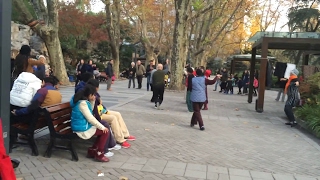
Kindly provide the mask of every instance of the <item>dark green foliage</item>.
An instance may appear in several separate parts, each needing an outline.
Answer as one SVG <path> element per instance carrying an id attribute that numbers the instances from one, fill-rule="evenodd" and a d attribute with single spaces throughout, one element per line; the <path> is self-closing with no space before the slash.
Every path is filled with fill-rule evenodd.
<path id="1" fill-rule="evenodd" d="M 120 71 L 124 70 L 129 67 L 132 61 L 132 52 L 133 54 L 135 50 L 133 45 L 122 45 L 120 49 L 120 68 L 119 66 Z"/>
<path id="2" fill-rule="evenodd" d="M 95 63 L 97 68 L 98 68 L 100 72 L 105 70 L 105 65 L 104 64 L 100 62 L 97 62 Z"/>
<path id="3" fill-rule="evenodd" d="M 29 1 L 31 0 L 21 0 L 21 4 L 22 3 L 26 4 L 26 8 L 27 7 L 29 11 L 32 15 L 34 19 L 38 19 L 35 17 L 37 17 L 35 11 L 31 2 Z M 19 23 L 21 23 L 21 19 L 19 18 L 21 18 L 20 14 L 21 15 L 15 7 L 14 5 L 12 8 L 12 21 Z"/>
<path id="4" fill-rule="evenodd" d="M 306 7 L 304 6 L 295 6 L 297 7 L 290 8 L 288 15 L 289 20 L 288 25 L 289 26 L 291 31 L 293 31 L 298 30 L 308 32 L 315 32 L 317 31 L 319 27 L 319 23 L 318 20 L 320 16 L 320 13 L 318 9 Z"/>
<path id="5" fill-rule="evenodd" d="M 92 54 L 91 54 L 94 59 L 95 57 L 98 61 L 103 62 L 108 61 L 111 57 L 111 52 L 110 43 L 107 41 L 102 41 L 97 44 L 97 48 L 93 49 Z"/>

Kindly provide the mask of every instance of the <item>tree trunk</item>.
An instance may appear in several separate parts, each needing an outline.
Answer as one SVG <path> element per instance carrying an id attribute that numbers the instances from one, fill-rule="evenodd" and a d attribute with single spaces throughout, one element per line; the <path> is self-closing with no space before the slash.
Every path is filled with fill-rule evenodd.
<path id="1" fill-rule="evenodd" d="M 146 64 L 144 65 L 147 65 L 151 60 L 155 60 L 154 53 L 154 49 L 155 48 L 146 46 L 144 47 L 145 49 L 146 55 L 145 53 L 146 57 Z M 154 63 L 156 63 L 155 61 Z"/>
<path id="2" fill-rule="evenodd" d="M 117 78 L 119 78 L 119 74 L 120 70 L 119 72 L 120 61 L 120 57 L 119 48 L 111 48 L 112 54 L 113 60 L 114 58 L 113 71 L 114 73 Z"/>
<path id="3" fill-rule="evenodd" d="M 28 9 L 25 5 L 25 3 L 23 3 L 19 0 L 13 0 L 13 4 L 17 9 L 20 12 L 21 20 L 24 24 L 29 25 L 33 31 L 37 33 L 42 39 L 45 43 L 46 47 L 47 47 L 53 71 L 56 76 L 61 82 L 65 84 L 70 84 L 69 79 L 67 75 L 66 69 L 62 52 L 58 35 L 58 30 L 59 26 L 58 19 L 58 11 L 57 7 L 58 3 L 58 0 L 47 0 L 47 9 L 48 25 L 43 25 L 39 24 L 39 22 L 34 19 Z M 44 8 L 44 4 L 39 7 Z M 47 12 L 42 9 L 41 12 Z"/>
<path id="4" fill-rule="evenodd" d="M 183 78 L 184 66 L 187 56 L 187 28 L 188 22 L 187 24 L 188 9 L 191 5 L 191 1 L 189 0 L 175 0 L 176 19 L 175 23 L 173 39 L 173 48 L 171 61 L 172 65 L 171 64 L 172 70 L 170 88 L 170 89 L 177 90 L 182 90 L 184 89 Z"/>
<path id="5" fill-rule="evenodd" d="M 49 54 L 50 60 L 50 65 L 54 72 L 54 74 L 61 82 L 65 84 L 70 84 L 69 79 L 67 75 L 66 69 L 60 43 L 59 37 L 57 32 L 53 31 L 51 31 L 50 36 L 46 37 L 42 37 L 45 43 Z"/>
<path id="6" fill-rule="evenodd" d="M 105 3 L 106 17 L 106 25 L 110 40 L 110 44 L 112 55 L 114 62 L 113 68 L 114 74 L 118 79 L 119 75 L 119 67 L 120 63 L 119 60 L 120 54 L 119 56 L 120 47 L 120 43 L 121 39 L 120 34 L 120 1 L 118 0 L 114 0 L 111 4 L 111 0 L 107 0 L 103 3 Z"/>

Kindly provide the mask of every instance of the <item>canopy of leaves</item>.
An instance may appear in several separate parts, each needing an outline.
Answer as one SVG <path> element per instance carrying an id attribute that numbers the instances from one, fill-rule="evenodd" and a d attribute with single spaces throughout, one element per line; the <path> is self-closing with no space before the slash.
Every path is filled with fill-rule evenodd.
<path id="1" fill-rule="evenodd" d="M 320 10 L 313 8 L 307 8 L 299 6 L 298 6 L 290 9 L 288 15 L 289 20 L 288 25 L 290 27 L 291 31 L 300 30 L 300 31 L 313 32 L 317 31 L 319 27 Z"/>

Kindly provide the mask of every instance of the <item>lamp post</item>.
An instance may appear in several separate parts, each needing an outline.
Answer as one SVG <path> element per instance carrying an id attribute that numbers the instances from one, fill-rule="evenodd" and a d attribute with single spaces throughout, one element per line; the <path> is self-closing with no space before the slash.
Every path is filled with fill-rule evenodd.
<path id="1" fill-rule="evenodd" d="M 10 72 L 11 68 L 7 68 L 11 66 L 10 58 L 11 46 L 11 14 L 12 4 L 11 0 L 0 0 L 0 22 L 1 26 L 0 33 L 0 44 L 1 42 L 0 49 L 0 91 L 0 118 L 2 119 L 3 131 L 3 136 L 6 149 L 8 154 L 9 146 L 9 137 L 10 115 L 10 98 L 9 94 L 10 90 Z"/>

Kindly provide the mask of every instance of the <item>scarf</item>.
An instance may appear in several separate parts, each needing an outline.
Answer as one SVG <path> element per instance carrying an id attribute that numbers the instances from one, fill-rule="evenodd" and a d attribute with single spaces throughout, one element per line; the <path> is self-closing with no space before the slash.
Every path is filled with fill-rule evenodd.
<path id="1" fill-rule="evenodd" d="M 285 91 L 284 91 L 286 95 L 287 91 L 287 90 L 292 80 L 297 78 L 297 76 L 295 75 L 290 75 L 290 76 L 285 86 Z"/>

